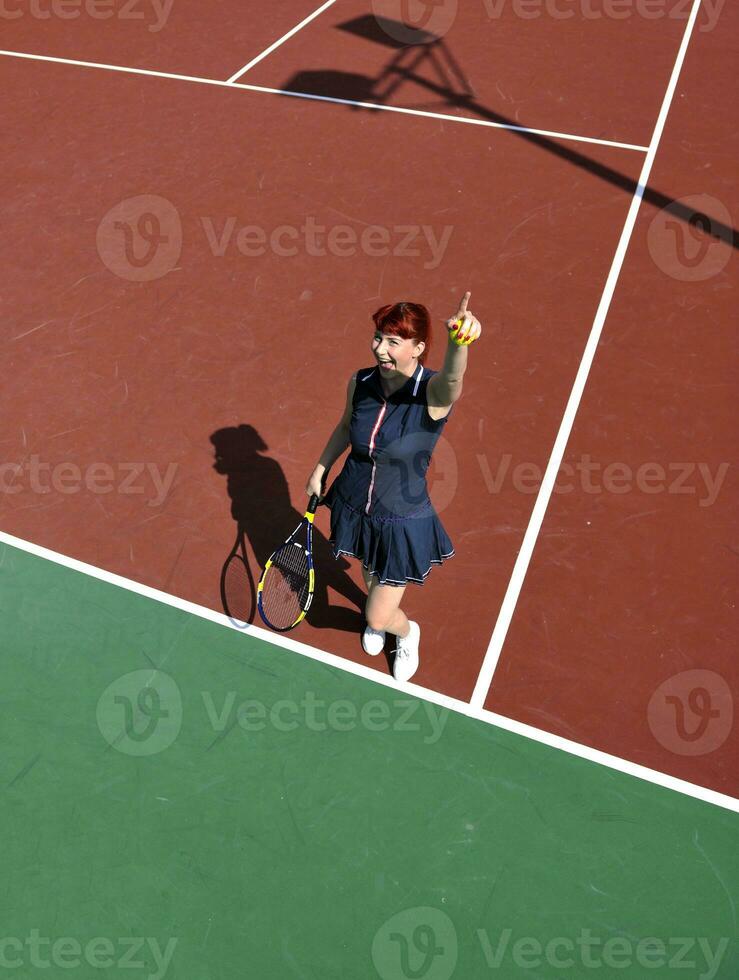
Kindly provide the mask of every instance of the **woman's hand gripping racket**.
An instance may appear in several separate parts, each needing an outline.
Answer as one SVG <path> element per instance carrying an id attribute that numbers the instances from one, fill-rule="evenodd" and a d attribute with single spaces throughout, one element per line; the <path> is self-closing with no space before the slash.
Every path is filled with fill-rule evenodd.
<path id="1" fill-rule="evenodd" d="M 304 618 L 310 606 L 314 592 L 315 579 L 312 552 L 312 528 L 319 497 L 314 493 L 310 498 L 307 509 L 302 520 L 287 540 L 275 550 L 266 563 L 258 585 L 257 600 L 259 612 L 263 620 L 271 629 L 282 632 L 291 630 Z"/>

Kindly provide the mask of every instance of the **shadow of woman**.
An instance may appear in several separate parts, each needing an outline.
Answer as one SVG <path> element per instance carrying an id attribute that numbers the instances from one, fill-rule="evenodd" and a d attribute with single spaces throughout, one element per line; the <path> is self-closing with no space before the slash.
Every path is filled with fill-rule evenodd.
<path id="1" fill-rule="evenodd" d="M 231 514 L 237 525 L 236 541 L 228 557 L 239 551 L 245 567 L 231 585 L 250 593 L 251 604 L 249 609 L 244 595 L 230 596 L 226 614 L 252 624 L 257 613 L 256 588 L 249 566 L 245 543 L 250 543 L 260 574 L 269 557 L 278 545 L 288 537 L 302 520 L 305 510 L 298 511 L 291 503 L 289 489 L 282 469 L 275 460 L 263 454 L 269 449 L 252 425 L 242 424 L 217 430 L 209 437 L 215 452 L 214 470 L 227 477 L 227 490 L 231 503 Z M 314 597 L 306 619 L 315 628 L 330 628 L 360 633 L 363 629 L 366 592 L 345 573 L 351 564 L 343 557 L 337 560 L 327 539 L 315 522 L 313 529 L 313 558 L 316 571 Z M 333 588 L 356 606 L 358 611 L 330 605 L 328 599 L 328 587 Z M 222 598 L 226 607 L 226 590 L 222 581 Z"/>

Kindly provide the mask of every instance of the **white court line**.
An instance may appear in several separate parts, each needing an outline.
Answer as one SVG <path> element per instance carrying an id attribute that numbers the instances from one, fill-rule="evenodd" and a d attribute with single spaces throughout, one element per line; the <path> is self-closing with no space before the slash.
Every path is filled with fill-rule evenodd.
<path id="1" fill-rule="evenodd" d="M 334 4 L 337 0 L 327 0 L 321 7 L 316 10 L 269 47 L 228 79 L 228 83 L 231 84 L 270 54 L 278 47 L 304 27 L 325 10 Z"/>
<path id="2" fill-rule="evenodd" d="M 304 93 L 228 81 L 143 69 L 4 50 L 0 50 L 0 56 L 98 69 L 130 74 L 170 79 L 226 88 L 231 90 L 238 89 L 350 106 L 409 115 L 451 122 L 539 135 L 551 138 L 599 145 L 615 148 L 646 152 L 648 148 L 643 146 L 559 132 L 456 116 L 413 109 Z"/>
<path id="3" fill-rule="evenodd" d="M 240 628 L 226 615 L 51 550 L 0 530 L 0 542 L 83 574 L 190 614 L 301 655 L 321 663 L 478 720 L 569 754 L 719 807 L 739 813 L 739 799 L 734 798 L 580 744 L 412 683 L 399 683 L 386 674 L 260 627 L 249 625 Z"/>
<path id="4" fill-rule="evenodd" d="M 472 705 L 480 708 L 484 705 L 495 672 L 529 564 L 553 490 L 580 403 L 636 220 L 644 191 L 648 181 L 701 1 L 695 0 L 693 6 L 637 185 L 618 245 L 553 448 L 511 576 L 471 700 Z"/>

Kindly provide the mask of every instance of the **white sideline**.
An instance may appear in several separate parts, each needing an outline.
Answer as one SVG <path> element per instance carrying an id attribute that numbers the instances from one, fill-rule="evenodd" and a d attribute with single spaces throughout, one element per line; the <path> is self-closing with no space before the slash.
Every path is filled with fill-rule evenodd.
<path id="1" fill-rule="evenodd" d="M 325 10 L 334 4 L 337 0 L 328 0 L 323 5 L 294 27 L 287 33 L 258 55 L 242 68 L 228 79 L 228 83 L 231 84 L 270 54 L 278 47 L 304 27 Z"/>
<path id="2" fill-rule="evenodd" d="M 473 125 L 497 129 L 528 133 L 559 139 L 643 152 L 647 150 L 645 146 L 546 130 L 431 112 L 427 111 L 338 98 L 253 85 L 194 76 L 70 59 L 0 49 L 0 56 L 83 67 L 109 71 L 189 82 L 220 87 L 232 90 L 236 89 L 299 98 L 307 100 L 345 105 L 377 111 L 384 111 L 446 121 L 466 125 Z"/>
<path id="3" fill-rule="evenodd" d="M 485 703 L 523 584 L 528 567 L 553 490 L 580 403 L 636 220 L 644 191 L 648 181 L 701 1 L 695 0 L 692 8 L 639 179 L 594 320 L 551 454 L 493 631 L 471 700 L 472 705 L 480 709 Z"/>
<path id="4" fill-rule="evenodd" d="M 137 582 L 1 531 L 0 541 L 10 546 L 80 573 L 225 627 L 256 638 L 351 674 L 413 696 L 578 757 L 716 806 L 739 813 L 739 800 L 569 740 L 412 683 L 399 683 L 386 674 L 260 627 L 249 625 L 240 628 L 226 615 Z"/>

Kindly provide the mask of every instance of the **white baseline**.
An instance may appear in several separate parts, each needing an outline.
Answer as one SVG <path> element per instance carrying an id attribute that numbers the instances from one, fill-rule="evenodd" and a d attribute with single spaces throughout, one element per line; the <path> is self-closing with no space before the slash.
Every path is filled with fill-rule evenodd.
<path id="1" fill-rule="evenodd" d="M 369 110 L 390 112 L 446 121 L 464 125 L 470 125 L 540 135 L 552 138 L 642 152 L 647 152 L 647 147 L 639 145 L 565 133 L 426 111 L 305 93 L 195 76 L 71 59 L 0 49 L 0 56 L 110 71 L 208 85 L 232 90 L 236 89 L 364 108 Z"/>

